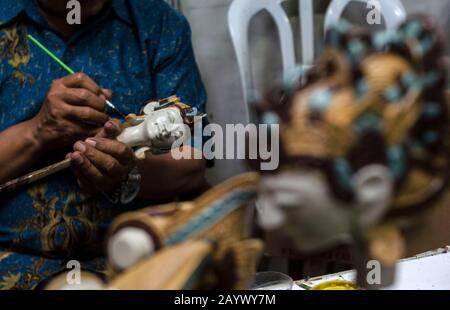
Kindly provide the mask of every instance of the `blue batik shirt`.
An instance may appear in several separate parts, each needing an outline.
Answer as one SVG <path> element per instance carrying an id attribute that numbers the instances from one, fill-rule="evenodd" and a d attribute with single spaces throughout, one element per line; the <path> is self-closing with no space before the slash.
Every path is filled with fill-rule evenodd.
<path id="1" fill-rule="evenodd" d="M 168 6 L 163 0 L 112 0 L 101 14 L 94 21 L 66 41 L 47 26 L 37 7 L 29 0 L 0 0 L 0 130 L 30 119 L 38 113 L 53 80 L 66 76 L 66 72 L 39 49 L 27 41 L 26 37 L 29 33 L 42 42 L 71 68 L 86 73 L 101 86 L 114 91 L 113 103 L 124 113 L 139 113 L 144 101 L 176 95 L 185 103 L 197 108 L 202 113 L 205 109 L 206 96 L 193 54 L 189 24 L 182 15 Z M 80 191 L 72 171 L 68 170 L 9 194 L 0 194 L 0 255 L 2 249 L 13 249 L 30 253 L 40 253 L 54 257 L 68 256 L 89 252 L 93 249 L 102 250 L 101 246 L 106 228 L 113 218 L 119 214 L 152 203 L 139 201 L 131 205 L 113 205 L 101 195 L 84 196 Z M 40 159 L 33 169 L 40 168 L 63 159 L 69 149 L 54 152 Z"/>

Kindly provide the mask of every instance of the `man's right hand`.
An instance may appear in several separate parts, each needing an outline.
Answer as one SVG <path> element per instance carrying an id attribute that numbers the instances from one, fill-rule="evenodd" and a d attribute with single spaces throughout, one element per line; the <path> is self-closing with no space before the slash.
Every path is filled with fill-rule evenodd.
<path id="1" fill-rule="evenodd" d="M 105 112 L 105 100 L 111 98 L 111 92 L 100 87 L 93 80 L 83 73 L 77 73 L 54 81 L 41 108 L 40 112 L 30 121 L 36 142 L 43 148 L 47 150 L 72 145 L 75 141 L 96 135 L 110 118 Z"/>

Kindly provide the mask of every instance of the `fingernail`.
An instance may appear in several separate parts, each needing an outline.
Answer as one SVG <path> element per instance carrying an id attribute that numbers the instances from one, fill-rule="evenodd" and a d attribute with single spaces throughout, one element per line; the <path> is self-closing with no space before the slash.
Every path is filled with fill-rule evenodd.
<path id="1" fill-rule="evenodd" d="M 102 101 L 106 101 L 106 96 L 102 94 L 101 93 L 100 98 Z"/>
<path id="2" fill-rule="evenodd" d="M 89 145 L 93 147 L 96 147 L 97 143 L 97 141 L 91 138 L 89 138 L 84 141 Z"/>
<path id="3" fill-rule="evenodd" d="M 65 159 L 67 159 L 71 158 L 71 153 L 68 153 L 65 157 Z"/>
<path id="4" fill-rule="evenodd" d="M 115 127 L 112 121 L 111 120 L 109 121 L 104 125 L 107 127 L 111 128 L 115 128 Z"/>
<path id="5" fill-rule="evenodd" d="M 122 129 L 120 127 L 120 125 L 113 121 L 109 121 L 109 122 L 114 129 L 118 130 Z"/>
<path id="6" fill-rule="evenodd" d="M 112 90 L 103 88 L 102 89 L 103 94 L 105 94 L 105 96 L 112 93 Z"/>
<path id="7" fill-rule="evenodd" d="M 74 153 L 73 157 L 72 157 L 75 162 L 75 163 L 80 165 L 84 163 L 84 160 L 82 156 L 81 155 L 81 154 Z"/>
<path id="8" fill-rule="evenodd" d="M 74 146 L 74 148 L 75 150 L 80 152 L 83 153 L 86 151 L 86 145 L 82 142 L 77 142 Z"/>

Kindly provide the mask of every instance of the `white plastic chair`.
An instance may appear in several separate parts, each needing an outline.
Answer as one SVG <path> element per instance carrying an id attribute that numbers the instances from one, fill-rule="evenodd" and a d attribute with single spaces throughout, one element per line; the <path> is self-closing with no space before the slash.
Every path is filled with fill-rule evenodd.
<path id="1" fill-rule="evenodd" d="M 228 15 L 229 28 L 236 53 L 240 72 L 246 105 L 245 110 L 246 116 L 246 120 L 250 121 L 250 115 L 248 103 L 255 101 L 257 99 L 251 67 L 251 61 L 249 51 L 248 29 L 251 19 L 259 12 L 265 10 L 270 13 L 274 20 L 278 29 L 281 46 L 283 69 L 285 71 L 295 66 L 296 62 L 293 33 L 288 17 L 281 5 L 285 0 L 235 0 L 231 5 Z"/>
<path id="2" fill-rule="evenodd" d="M 399 0 L 378 0 L 374 1 L 366 0 L 333 0 L 327 9 L 325 17 L 324 28 L 326 33 L 332 26 L 338 22 L 342 15 L 345 9 L 349 4 L 351 2 L 360 2 L 368 4 L 372 2 L 374 3 L 378 3 L 380 7 L 380 13 L 384 18 L 386 29 L 396 29 L 406 18 L 406 11 L 401 1 Z"/>
<path id="3" fill-rule="evenodd" d="M 283 67 L 283 77 L 286 81 L 292 75 L 293 69 L 297 67 L 297 63 L 295 57 L 295 49 L 293 32 L 287 15 L 282 6 L 282 3 L 288 0 L 234 0 L 230 8 L 228 15 L 228 22 L 232 40 L 236 52 L 244 94 L 246 119 L 250 122 L 250 116 L 249 103 L 254 102 L 257 98 L 252 72 L 249 50 L 248 30 L 251 19 L 259 12 L 265 10 L 272 16 L 278 29 L 281 46 L 282 61 Z M 308 67 L 313 64 L 314 56 L 314 23 L 313 0 L 299 0 L 300 31 L 302 36 L 302 66 Z M 395 29 L 406 17 L 406 12 L 400 0 L 378 0 L 380 4 L 381 13 L 384 17 L 387 29 Z M 338 22 L 348 4 L 353 1 L 367 3 L 371 0 L 333 0 L 327 10 L 325 17 L 325 32 L 334 24 Z"/>

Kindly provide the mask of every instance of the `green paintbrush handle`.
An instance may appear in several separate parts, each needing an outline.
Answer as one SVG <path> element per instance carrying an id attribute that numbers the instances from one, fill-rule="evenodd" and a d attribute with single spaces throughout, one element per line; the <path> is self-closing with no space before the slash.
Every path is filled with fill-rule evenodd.
<path id="1" fill-rule="evenodd" d="M 63 68 L 70 74 L 74 74 L 75 72 L 68 66 L 55 55 L 43 45 L 35 38 L 31 35 L 28 35 L 28 38 L 41 49 L 57 63 Z"/>
<path id="2" fill-rule="evenodd" d="M 74 74 L 75 72 L 61 60 L 49 50 L 41 43 L 35 38 L 32 35 L 28 35 L 28 38 L 37 46 L 42 50 L 58 64 L 63 68 L 70 74 Z M 108 100 L 106 100 L 106 104 L 112 109 L 119 113 L 122 117 L 127 117 L 119 110 Z"/>

